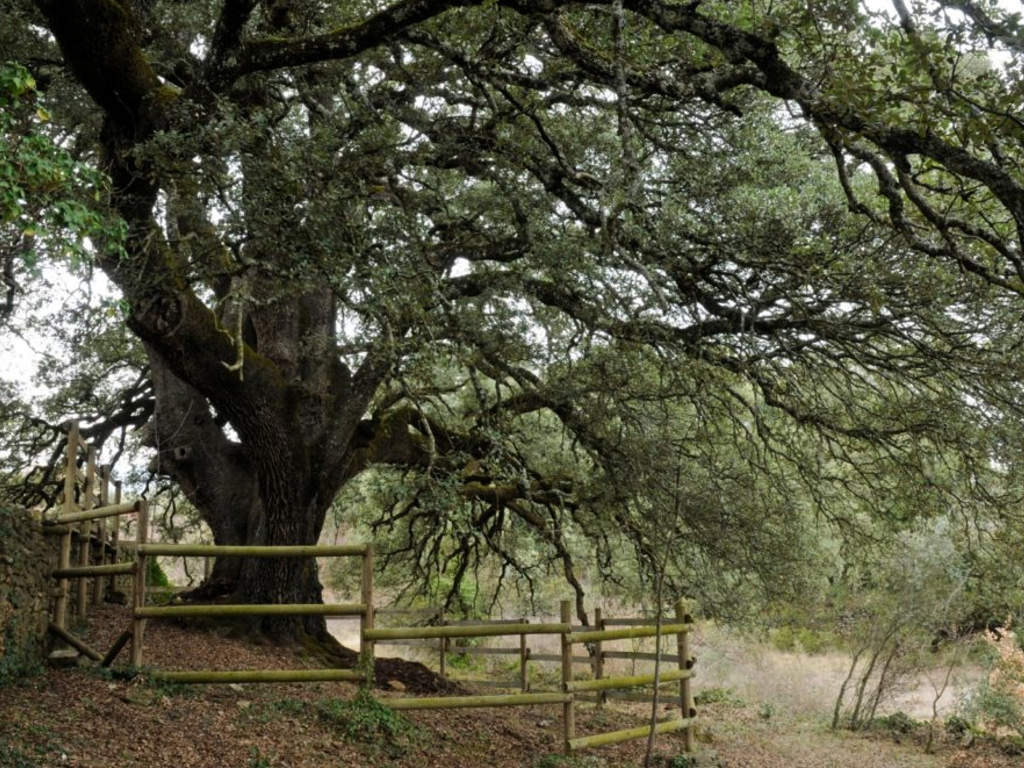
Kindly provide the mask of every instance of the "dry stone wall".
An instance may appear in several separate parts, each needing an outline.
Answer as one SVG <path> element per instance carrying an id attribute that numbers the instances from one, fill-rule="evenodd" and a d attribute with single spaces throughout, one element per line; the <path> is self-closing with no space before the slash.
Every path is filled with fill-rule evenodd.
<path id="1" fill-rule="evenodd" d="M 12 678 L 35 671 L 41 666 L 45 650 L 46 630 L 50 609 L 50 591 L 54 585 L 48 575 L 54 566 L 52 546 L 42 532 L 39 522 L 27 511 L 21 508 L 0 505 L 0 685 Z"/>

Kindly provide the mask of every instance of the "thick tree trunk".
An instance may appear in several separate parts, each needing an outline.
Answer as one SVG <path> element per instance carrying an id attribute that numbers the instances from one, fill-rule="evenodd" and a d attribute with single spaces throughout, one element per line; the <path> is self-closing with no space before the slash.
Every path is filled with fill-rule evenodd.
<path id="1" fill-rule="evenodd" d="M 204 396 L 172 372 L 157 350 L 147 344 L 157 403 L 148 441 L 156 451 L 151 469 L 174 479 L 211 528 L 216 545 L 263 545 L 316 544 L 327 509 L 316 481 L 279 450 L 269 457 L 249 458 L 246 446 L 228 439 Z M 209 577 L 186 597 L 193 600 L 229 600 L 233 602 L 321 602 L 322 589 L 314 560 L 218 558 Z M 256 622 L 261 632 L 284 639 L 302 634 L 321 636 L 327 631 L 323 616 L 298 619 L 282 618 Z M 273 464 L 261 483 L 256 464 Z M 317 488 L 313 499 L 301 498 L 312 488 Z M 282 435 L 278 445 L 284 445 L 288 439 Z"/>
<path id="2" fill-rule="evenodd" d="M 279 559 L 249 559 L 244 562 L 236 586 L 236 598 L 244 602 L 271 603 L 322 603 L 322 585 L 319 580 L 316 559 L 283 558 Z M 276 639 L 301 640 L 310 636 L 321 639 L 327 636 L 326 622 L 323 616 L 302 617 L 264 617 L 258 623 L 258 629 L 264 634 Z M 290 537 L 268 529 L 268 535 L 262 543 L 270 545 L 292 543 Z"/>
<path id="3" fill-rule="evenodd" d="M 210 399 L 180 377 L 155 346 L 147 344 L 157 404 L 147 441 L 157 450 L 151 468 L 174 479 L 209 525 L 216 545 L 272 545 L 317 544 L 329 505 L 344 482 L 366 464 L 369 448 L 365 431 L 357 430 L 356 408 L 364 409 L 367 393 L 328 386 L 323 375 L 317 386 L 295 389 L 256 412 L 256 423 L 240 420 L 238 431 L 247 437 L 242 443 L 231 438 Z M 252 558 L 218 558 L 209 577 L 196 589 L 184 596 L 188 600 L 262 603 L 321 603 L 322 591 L 315 560 Z M 329 641 L 323 616 L 277 617 L 249 621 L 246 627 L 276 639 Z M 331 401 L 332 389 L 341 390 L 336 396 L 355 395 L 334 412 L 324 412 L 323 403 Z M 285 425 L 282 413 L 292 414 L 300 428 Z M 389 439 L 384 448 L 401 441 L 385 429 Z M 328 452 L 324 446 L 333 443 L 338 446 Z M 273 338 L 284 347 L 280 333 Z"/>

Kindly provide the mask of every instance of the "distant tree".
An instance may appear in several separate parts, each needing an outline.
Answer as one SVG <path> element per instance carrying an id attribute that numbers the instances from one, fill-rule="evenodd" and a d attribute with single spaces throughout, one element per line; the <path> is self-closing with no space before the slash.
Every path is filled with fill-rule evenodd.
<path id="1" fill-rule="evenodd" d="M 934 664 L 933 643 L 937 632 L 952 632 L 962 614 L 969 577 L 950 532 L 939 527 L 895 536 L 866 556 L 862 553 L 848 558 L 844 564 L 843 577 L 837 580 L 830 596 L 834 611 L 844 614 L 843 638 L 849 648 L 850 666 L 835 700 L 832 723 L 834 729 L 842 723 L 854 730 L 869 727 L 879 707 L 897 691 L 905 679 Z"/>

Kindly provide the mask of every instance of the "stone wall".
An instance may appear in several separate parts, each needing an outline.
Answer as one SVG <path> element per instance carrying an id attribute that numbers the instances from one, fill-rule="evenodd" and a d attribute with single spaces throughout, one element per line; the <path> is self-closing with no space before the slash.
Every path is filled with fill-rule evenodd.
<path id="1" fill-rule="evenodd" d="M 0 505 L 0 685 L 10 678 L 31 672 L 39 668 L 43 660 L 46 638 L 46 629 L 50 613 L 50 594 L 53 585 L 48 575 L 53 567 L 53 547 L 43 534 L 39 522 L 24 509 Z"/>

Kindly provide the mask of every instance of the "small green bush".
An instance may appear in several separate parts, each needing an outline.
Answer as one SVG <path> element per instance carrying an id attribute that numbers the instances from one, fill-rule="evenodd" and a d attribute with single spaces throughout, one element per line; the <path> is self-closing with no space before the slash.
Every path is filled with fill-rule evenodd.
<path id="1" fill-rule="evenodd" d="M 534 765 L 534 768 L 602 768 L 606 763 L 601 759 L 595 756 L 568 756 L 560 754 L 550 754 L 542 756 Z"/>
<path id="2" fill-rule="evenodd" d="M 0 766 L 7 768 L 42 768 L 42 764 L 23 752 L 19 748 L 0 740 Z"/>
<path id="3" fill-rule="evenodd" d="M 139 695 L 145 694 L 152 704 L 164 698 L 172 698 L 176 697 L 189 698 L 198 696 L 198 688 L 193 685 L 157 679 L 152 674 L 153 668 L 148 666 L 138 667 L 111 667 L 107 668 L 96 666 L 80 668 L 79 673 L 95 677 L 107 681 L 116 681 L 126 683 L 138 682 L 142 684 L 135 689 Z"/>
<path id="4" fill-rule="evenodd" d="M 895 735 L 907 735 L 912 733 L 921 725 L 918 721 L 901 711 L 897 711 L 889 715 L 877 718 L 871 722 L 870 728 L 887 731 Z"/>
<path id="5" fill-rule="evenodd" d="M 972 729 L 969 721 L 962 717 L 951 715 L 946 720 L 944 724 L 945 731 L 950 735 L 957 738 L 961 737 Z"/>
<path id="6" fill-rule="evenodd" d="M 405 753 L 416 732 L 413 724 L 376 700 L 367 692 L 361 691 L 351 700 L 330 699 L 317 703 L 317 711 L 321 720 L 340 730 L 347 740 L 358 742 L 383 749 L 391 757 L 398 757 Z"/>
<path id="7" fill-rule="evenodd" d="M 1001 684 L 993 684 L 985 679 L 966 703 L 965 712 L 968 717 L 986 727 L 1005 727 L 1015 729 L 1019 735 L 1024 736 L 1024 708 L 1012 685 L 1003 680 Z"/>
<path id="8" fill-rule="evenodd" d="M 769 635 L 771 645 L 777 650 L 785 652 L 791 652 L 796 650 L 797 646 L 797 639 L 795 631 L 790 627 L 786 626 L 782 626 L 771 631 Z"/>
<path id="9" fill-rule="evenodd" d="M 780 626 L 774 629 L 769 633 L 769 639 L 772 646 L 777 650 L 785 652 L 791 652 L 802 651 L 811 655 L 822 653 L 835 645 L 835 639 L 828 633 L 805 627 Z"/>
<path id="10" fill-rule="evenodd" d="M 980 666 L 991 667 L 995 665 L 999 662 L 1000 658 L 999 652 L 992 644 L 985 642 L 975 642 L 968 645 L 967 661 Z"/>
<path id="11" fill-rule="evenodd" d="M 469 654 L 455 653 L 447 653 L 446 663 L 450 669 L 464 671 L 478 668 L 480 664 L 479 660 Z"/>
<path id="12" fill-rule="evenodd" d="M 170 586 L 169 580 L 159 563 L 156 557 L 149 557 L 147 560 L 147 585 L 155 587 L 165 587 Z"/>
<path id="13" fill-rule="evenodd" d="M 834 640 L 828 633 L 806 628 L 801 628 L 796 635 L 796 640 L 803 651 L 811 655 L 823 653 L 834 645 Z"/>
<path id="14" fill-rule="evenodd" d="M 195 686 L 189 684 L 149 678 L 147 682 L 157 700 L 161 699 L 165 697 L 169 699 L 177 697 L 186 698 L 191 698 L 197 696 L 197 690 Z"/>
<path id="15" fill-rule="evenodd" d="M 1024 755 L 1024 737 L 1010 734 L 1000 738 L 997 743 L 999 749 L 1005 754 L 1011 756 L 1015 756 Z"/>
<path id="16" fill-rule="evenodd" d="M 736 705 L 740 705 L 744 702 L 729 688 L 721 687 L 712 687 L 700 691 L 693 696 L 694 705 L 703 706 L 718 703 L 726 703 Z"/>

